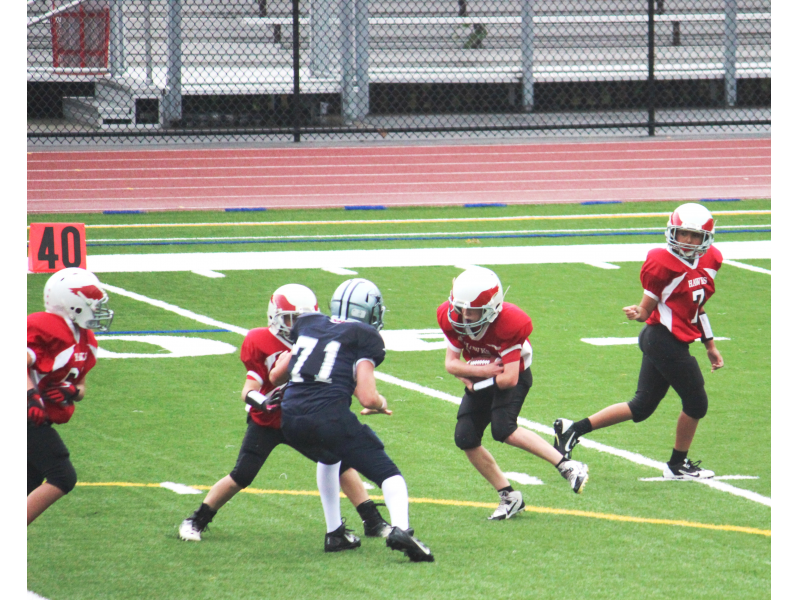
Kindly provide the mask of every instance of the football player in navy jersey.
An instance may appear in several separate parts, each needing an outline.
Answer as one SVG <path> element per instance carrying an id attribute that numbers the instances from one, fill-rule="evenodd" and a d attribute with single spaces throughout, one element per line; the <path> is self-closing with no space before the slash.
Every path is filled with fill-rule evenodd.
<path id="1" fill-rule="evenodd" d="M 113 311 L 107 308 L 108 297 L 95 274 L 80 268 L 67 268 L 54 273 L 47 282 L 44 289 L 45 311 L 27 315 L 27 520 L 28 525 L 56 501 L 71 491 L 77 483 L 77 477 L 68 449 L 52 425 L 68 423 L 75 410 L 74 403 L 83 399 L 85 392 L 85 376 L 96 364 L 97 343 L 92 330 L 108 331 L 113 319 Z"/>
<path id="2" fill-rule="evenodd" d="M 412 562 L 432 562 L 434 558 L 429 548 L 417 539 L 409 526 L 408 493 L 406 483 L 399 469 L 386 453 L 383 444 L 371 428 L 361 423 L 350 409 L 352 395 L 356 397 L 364 408 L 364 414 L 375 413 L 391 414 L 385 398 L 377 391 L 374 370 L 385 358 L 385 346 L 379 331 L 383 326 L 384 307 L 380 290 L 371 282 L 364 279 L 351 279 L 341 284 L 334 293 L 330 305 L 332 317 L 317 313 L 304 314 L 297 319 L 291 333 L 292 349 L 290 358 L 275 368 L 286 367 L 288 380 L 282 401 L 282 430 L 289 441 L 320 462 L 334 466 L 343 461 L 377 484 L 382 489 L 393 526 L 385 542 L 389 548 L 404 552 Z M 327 530 L 325 544 L 346 544 L 349 531 L 341 532 L 344 524 L 339 515 L 338 494 L 333 505 L 325 510 Z M 338 481 L 330 473 L 326 479 L 318 478 L 321 495 L 333 498 L 328 489 L 338 490 Z"/>
<path id="3" fill-rule="evenodd" d="M 521 492 L 513 489 L 491 454 L 482 444 L 483 433 L 490 424 L 492 437 L 497 441 L 520 448 L 551 463 L 569 483 L 574 493 L 582 493 L 588 478 L 588 468 L 585 464 L 565 458 L 535 432 L 518 427 L 517 419 L 532 383 L 532 349 L 528 338 L 533 329 L 531 318 L 517 306 L 503 301 L 503 287 L 494 271 L 481 267 L 471 267 L 454 279 L 450 297 L 437 309 L 437 320 L 447 342 L 445 370 L 465 384 L 465 392 L 458 411 L 454 437 L 457 447 L 463 450 L 474 467 L 498 492 L 501 501 L 489 520 L 501 520 L 511 518 L 525 507 Z"/>
<path id="4" fill-rule="evenodd" d="M 274 448 L 287 442 L 280 428 L 281 413 L 279 399 L 285 372 L 275 368 L 280 356 L 287 355 L 290 348 L 289 335 L 294 322 L 300 314 L 318 311 L 317 299 L 311 289 L 298 284 L 287 284 L 277 289 L 270 298 L 267 314 L 270 326 L 249 330 L 242 345 L 240 356 L 247 373 L 241 396 L 247 411 L 247 427 L 236 463 L 232 471 L 213 486 L 197 510 L 179 526 L 179 537 L 185 541 L 201 541 L 203 532 L 219 510 L 240 491 L 251 484 Z M 366 537 L 387 537 L 390 529 L 369 497 L 359 476 L 354 470 L 344 464 L 340 475 L 338 466 L 331 471 L 330 477 L 337 481 L 335 489 L 330 489 L 338 508 L 339 494 L 338 482 L 361 516 Z M 344 550 L 360 543 L 355 535 L 345 544 L 328 544 L 324 549 L 329 552 Z M 317 477 L 327 477 L 328 465 L 318 464 Z M 342 525 L 338 541 L 343 542 L 344 529 Z M 332 502 L 323 497 L 323 507 Z"/>
<path id="5" fill-rule="evenodd" d="M 667 247 L 650 250 L 642 267 L 640 277 L 644 292 L 640 304 L 623 307 L 627 319 L 646 323 L 639 335 L 639 346 L 643 354 L 636 393 L 631 401 L 611 405 L 589 417 L 576 422 L 565 419 L 555 420 L 555 447 L 568 457 L 580 437 L 594 430 L 630 420 L 638 423 L 652 415 L 671 386 L 681 398 L 682 410 L 678 419 L 675 445 L 663 474 L 666 479 L 701 479 L 714 477 L 714 473 L 699 466 L 700 461 L 689 461 L 688 453 L 700 419 L 706 415 L 708 404 L 703 377 L 698 362 L 689 352 L 689 344 L 699 338 L 703 343 L 713 371 L 723 367 L 724 361 L 715 345 L 709 320 L 703 306 L 715 291 L 715 278 L 722 264 L 722 254 L 713 245 L 715 226 L 711 213 L 702 205 L 690 203 L 679 206 L 671 215 L 666 230 Z"/>

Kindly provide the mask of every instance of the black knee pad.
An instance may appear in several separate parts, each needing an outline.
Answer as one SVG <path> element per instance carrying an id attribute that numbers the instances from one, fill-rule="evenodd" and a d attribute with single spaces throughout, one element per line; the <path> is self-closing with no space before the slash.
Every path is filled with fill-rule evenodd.
<path id="1" fill-rule="evenodd" d="M 698 420 L 703 418 L 707 414 L 708 404 L 707 394 L 702 389 L 702 393 L 698 393 L 682 401 L 683 412 L 690 417 Z"/>
<path id="2" fill-rule="evenodd" d="M 475 448 L 481 445 L 482 437 L 478 432 L 471 417 L 468 415 L 458 419 L 455 430 L 454 439 L 456 446 L 462 450 L 467 450 Z"/>
<path id="3" fill-rule="evenodd" d="M 73 490 L 77 482 L 77 474 L 71 462 L 67 457 L 56 462 L 54 466 L 46 475 L 46 482 L 60 489 L 65 495 Z"/>
<path id="4" fill-rule="evenodd" d="M 503 419 L 503 422 L 498 423 L 492 422 L 491 427 L 491 432 L 494 440 L 500 442 L 504 442 L 518 427 L 516 423 L 505 419 Z"/>
<path id="5" fill-rule="evenodd" d="M 252 484 L 253 481 L 263 465 L 264 461 L 255 455 L 248 453 L 242 456 L 237 462 L 234 468 L 229 475 L 240 488 L 245 488 Z"/>
<path id="6" fill-rule="evenodd" d="M 658 406 L 659 402 L 653 402 L 651 399 L 641 396 L 637 393 L 632 400 L 628 402 L 628 406 L 632 414 L 632 419 L 635 424 L 643 421 L 650 417 L 655 411 Z"/>

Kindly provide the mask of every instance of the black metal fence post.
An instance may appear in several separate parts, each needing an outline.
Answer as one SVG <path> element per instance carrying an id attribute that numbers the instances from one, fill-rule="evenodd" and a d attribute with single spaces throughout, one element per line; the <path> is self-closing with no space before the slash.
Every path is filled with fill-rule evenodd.
<path id="1" fill-rule="evenodd" d="M 655 71 L 655 0 L 648 0 L 648 69 L 647 92 L 648 118 L 648 136 L 655 136 Z"/>
<path id="2" fill-rule="evenodd" d="M 300 142 L 301 138 L 300 127 L 300 45 L 299 16 L 299 0 L 292 0 L 292 47 L 293 69 L 293 93 L 292 114 L 293 132 L 294 142 Z"/>

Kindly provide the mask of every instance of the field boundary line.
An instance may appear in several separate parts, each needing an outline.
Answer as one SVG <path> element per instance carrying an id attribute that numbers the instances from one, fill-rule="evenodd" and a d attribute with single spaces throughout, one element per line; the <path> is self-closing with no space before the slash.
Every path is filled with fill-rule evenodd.
<path id="1" fill-rule="evenodd" d="M 143 295 L 114 286 L 103 284 L 106 289 L 124 296 L 144 302 L 205 324 L 212 325 L 229 330 L 244 336 L 249 330 L 236 326 L 227 324 L 162 301 L 153 299 Z M 591 440 L 584 439 L 580 442 L 586 447 L 617 456 L 640 465 L 656 468 L 662 471 L 665 463 L 654 460 L 639 454 L 605 445 Z M 414 383 L 406 381 L 379 371 L 375 371 L 376 379 L 455 404 L 460 404 L 461 398 Z M 698 480 L 697 483 L 771 507 L 771 498 L 721 482 L 710 480 Z M 530 429 L 548 434 L 552 433 L 552 428 L 520 417 L 518 422 Z"/>

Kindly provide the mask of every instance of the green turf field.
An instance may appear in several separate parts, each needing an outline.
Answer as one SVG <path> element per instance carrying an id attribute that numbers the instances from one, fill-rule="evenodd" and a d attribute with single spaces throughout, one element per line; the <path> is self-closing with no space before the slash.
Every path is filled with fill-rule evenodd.
<path id="1" fill-rule="evenodd" d="M 170 481 L 205 490 L 232 469 L 246 424 L 239 393 L 246 374 L 237 356 L 243 335 L 235 332 L 161 333 L 224 342 L 236 351 L 208 356 L 101 359 L 87 379 L 87 394 L 70 423 L 57 428 L 70 449 L 80 485 L 28 527 L 28 589 L 50 599 L 388 598 L 471 599 L 496 598 L 767 598 L 770 594 L 770 465 L 758 450 L 770 441 L 770 274 L 724 265 L 708 310 L 726 366 L 712 375 L 701 344 L 693 348 L 705 375 L 710 404 L 689 455 L 720 475 L 754 477 L 718 480 L 719 489 L 692 482 L 641 481 L 661 475 L 654 467 L 581 444 L 573 454 L 591 468 L 584 494 L 575 496 L 554 468 L 526 452 L 483 438 L 504 472 L 538 477 L 541 485 L 511 483 L 523 492 L 528 509 L 509 521 L 488 522 L 498 497 L 452 442 L 457 405 L 431 395 L 378 381 L 394 415 L 362 417 L 378 434 L 408 481 L 412 526 L 437 557 L 434 564 L 413 564 L 379 540 L 363 538 L 360 550 L 331 555 L 323 553 L 324 523 L 312 463 L 283 446 L 273 453 L 247 493 L 241 493 L 220 511 L 200 544 L 178 541 L 177 526 L 199 505 L 203 495 L 180 495 L 158 485 Z M 87 227 L 88 254 L 125 254 L 461 247 L 662 242 L 666 216 L 611 216 L 670 212 L 674 203 L 629 203 L 597 206 L 563 205 L 473 209 L 395 209 L 383 211 L 270 211 L 262 213 L 153 213 L 145 215 L 37 215 L 28 222 L 64 221 L 121 227 Z M 507 298 L 533 317 L 534 384 L 520 416 L 528 423 L 550 426 L 556 417 L 580 419 L 612 403 L 629 400 L 635 389 L 641 353 L 635 345 L 593 346 L 580 338 L 635 337 L 642 325 L 626 321 L 620 307 L 640 301 L 639 260 L 608 270 L 585 264 L 489 265 L 509 290 Z M 226 271 L 213 279 L 188 272 L 101 273 L 102 282 L 244 330 L 265 325 L 267 301 L 274 288 L 293 281 L 313 288 L 324 311 L 333 289 L 347 277 L 316 269 Z M 437 306 L 447 298 L 457 267 L 358 268 L 382 289 L 387 307 L 386 330 L 435 329 Z M 681 402 L 671 390 L 656 413 L 643 424 L 625 423 L 590 434 L 587 439 L 655 461 L 668 459 Z M 378 372 L 458 398 L 462 387 L 444 371 L 444 349 L 390 352 Z M 115 332 L 215 329 L 192 317 L 111 291 Z M 711 211 L 749 211 L 717 218 L 717 241 L 770 240 L 769 200 L 708 204 Z M 156 343 L 99 338 L 100 347 L 112 353 L 168 353 Z M 28 312 L 42 311 L 42 289 L 48 275 L 28 275 Z M 557 232 L 565 237 L 492 238 L 482 232 Z M 343 499 L 342 514 L 361 533 L 357 511 Z M 770 259 L 740 261 L 769 271 Z M 418 235 L 450 234 L 450 239 L 405 239 Z M 347 241 L 331 241 L 330 235 L 347 235 Z M 403 239 L 380 241 L 379 233 Z M 400 221 L 371 225 L 370 220 Z"/>

